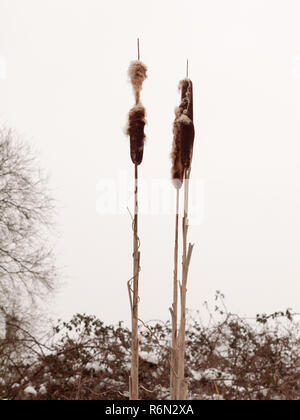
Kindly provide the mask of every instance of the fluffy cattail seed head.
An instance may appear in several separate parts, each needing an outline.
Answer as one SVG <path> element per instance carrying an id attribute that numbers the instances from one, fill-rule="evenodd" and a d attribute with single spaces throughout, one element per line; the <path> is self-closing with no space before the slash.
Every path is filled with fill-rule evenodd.
<path id="1" fill-rule="evenodd" d="M 142 163 L 143 157 L 145 138 L 144 128 L 146 123 L 146 111 L 144 107 L 140 104 L 135 106 L 131 109 L 129 113 L 128 126 L 126 132 L 127 135 L 130 136 L 130 149 L 132 162 L 136 165 L 140 165 Z"/>
<path id="2" fill-rule="evenodd" d="M 193 148 L 195 133 L 193 121 L 193 86 L 190 79 L 185 79 L 180 82 L 179 88 L 181 91 L 181 102 L 179 106 L 175 111 L 175 120 L 173 128 L 173 132 L 174 136 L 173 141 L 173 145 L 171 157 L 172 161 L 172 177 L 175 188 L 180 189 L 183 183 L 184 171 L 190 168 L 193 154 Z"/>
<path id="3" fill-rule="evenodd" d="M 140 95 L 142 88 L 142 86 L 144 81 L 147 77 L 147 67 L 140 61 L 132 61 L 130 65 L 128 72 L 128 74 L 132 84 L 136 99 L 136 103 L 137 105 L 140 101 Z"/>

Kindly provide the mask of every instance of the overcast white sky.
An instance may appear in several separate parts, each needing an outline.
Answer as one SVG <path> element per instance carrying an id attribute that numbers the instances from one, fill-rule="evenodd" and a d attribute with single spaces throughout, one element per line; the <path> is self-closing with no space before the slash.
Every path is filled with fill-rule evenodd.
<path id="1" fill-rule="evenodd" d="M 51 176 L 51 187 L 59 204 L 57 229 L 60 234 L 57 246 L 64 284 L 52 307 L 58 316 L 68 317 L 77 312 L 94 313 L 108 322 L 130 319 L 126 284 L 132 270 L 130 219 L 128 215 L 100 215 L 96 213 L 97 185 L 104 177 L 117 181 L 121 173 L 132 172 L 128 142 L 123 133 L 127 113 L 134 100 L 127 78 L 128 63 L 136 57 L 136 37 L 141 37 L 142 58 L 149 68 L 149 77 L 144 86 L 143 101 L 148 113 L 147 144 L 141 175 L 149 185 L 154 179 L 168 179 L 170 171 L 169 153 L 171 148 L 173 112 L 179 100 L 177 86 L 185 71 L 186 57 L 190 59 L 190 76 L 194 82 L 196 139 L 193 166 L 193 177 L 200 181 L 205 212 L 202 224 L 191 227 L 190 238 L 195 244 L 189 283 L 188 307 L 199 310 L 205 300 L 211 300 L 216 289 L 225 292 L 230 310 L 251 316 L 257 313 L 289 308 L 299 311 L 300 275 L 300 2 L 296 0 L 150 0 L 110 0 L 0 0 L 0 120 L 16 129 L 38 149 L 43 167 Z M 142 319 L 167 319 L 172 291 L 173 217 L 165 215 L 144 215 L 141 220 L 142 270 L 140 284 Z"/>

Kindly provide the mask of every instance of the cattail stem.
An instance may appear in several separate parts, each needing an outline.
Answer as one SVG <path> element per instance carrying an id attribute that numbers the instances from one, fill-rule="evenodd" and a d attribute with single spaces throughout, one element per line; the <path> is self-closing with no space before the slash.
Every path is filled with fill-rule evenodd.
<path id="1" fill-rule="evenodd" d="M 139 283 L 140 259 L 138 229 L 138 165 L 135 165 L 135 182 L 134 205 L 134 213 L 133 236 L 133 283 L 132 316 L 132 347 L 131 345 L 132 353 L 131 365 L 130 388 L 130 400 L 139 400 L 139 345 L 138 322 L 139 316 L 138 312 L 139 298 Z"/>
<path id="2" fill-rule="evenodd" d="M 189 267 L 193 249 L 193 245 L 189 244 L 187 249 L 187 237 L 189 225 L 188 224 L 189 191 L 190 169 L 186 169 L 184 176 L 184 205 L 183 228 L 183 247 L 182 270 L 182 282 L 180 286 L 181 308 L 181 315 L 178 342 L 178 377 L 177 400 L 186 400 L 187 397 L 188 385 L 185 375 L 185 364 L 186 342 L 185 338 L 186 332 L 186 306 L 187 284 Z"/>
<path id="3" fill-rule="evenodd" d="M 191 243 L 187 248 L 188 222 L 189 196 L 189 184 L 195 132 L 193 121 L 193 86 L 192 81 L 188 79 L 189 67 L 189 63 L 187 60 L 186 73 L 187 78 L 180 82 L 181 96 L 181 101 L 180 105 L 175 112 L 176 117 L 173 130 L 174 136 L 172 154 L 173 165 L 172 170 L 173 180 L 178 178 L 174 185 L 180 188 L 184 181 L 184 212 L 182 228 L 183 234 L 182 280 L 180 286 L 180 325 L 179 332 L 176 325 L 177 338 L 174 327 L 177 315 L 173 307 L 172 316 L 173 325 L 172 344 L 172 368 L 177 362 L 176 371 L 172 373 L 171 383 L 178 385 L 175 392 L 173 389 L 172 396 L 179 400 L 186 400 L 188 389 L 188 383 L 185 377 L 186 331 L 186 303 L 188 272 L 193 249 Z M 176 230 L 175 248 L 178 241 L 178 233 Z M 176 379 L 173 378 L 177 372 Z M 176 287 L 174 285 L 174 295 Z M 175 266 L 176 264 L 176 255 L 175 257 Z M 176 223 L 179 223 L 177 218 Z"/>
<path id="4" fill-rule="evenodd" d="M 175 235 L 174 258 L 174 268 L 173 291 L 173 301 L 172 308 L 170 309 L 172 317 L 172 336 L 171 359 L 170 386 L 172 400 L 177 400 L 178 378 L 178 248 L 179 226 L 179 203 L 180 191 L 178 187 L 176 190 L 176 207 L 175 230 Z"/>
<path id="5" fill-rule="evenodd" d="M 128 286 L 132 319 L 132 343 L 131 348 L 132 352 L 131 367 L 131 374 L 129 380 L 129 388 L 130 400 L 139 400 L 139 332 L 138 328 L 139 318 L 139 285 L 140 263 L 140 250 L 139 252 L 140 243 L 138 233 L 138 217 L 139 211 L 138 192 L 139 188 L 138 181 L 138 165 L 142 164 L 145 138 L 144 128 L 146 123 L 145 116 L 146 112 L 140 101 L 140 95 L 143 83 L 147 76 L 147 68 L 140 60 L 140 43 L 139 38 L 137 40 L 138 60 L 131 63 L 128 72 L 133 88 L 136 103 L 129 114 L 127 133 L 130 138 L 130 146 L 131 158 L 134 165 L 134 209 L 133 232 L 133 287 L 130 280 Z"/>

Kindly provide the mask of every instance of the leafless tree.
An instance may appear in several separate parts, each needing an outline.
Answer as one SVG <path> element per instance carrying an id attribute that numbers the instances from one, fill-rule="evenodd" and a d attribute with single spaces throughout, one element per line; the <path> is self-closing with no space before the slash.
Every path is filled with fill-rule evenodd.
<path id="1" fill-rule="evenodd" d="M 52 290 L 55 282 L 55 274 L 54 261 L 49 238 L 49 228 L 51 224 L 51 216 L 53 212 L 53 204 L 47 189 L 47 181 L 41 174 L 37 166 L 35 157 L 29 146 L 20 141 L 15 131 L 0 127 L 0 306 L 9 312 L 11 304 L 16 305 L 29 300 L 33 301 L 43 292 Z"/>

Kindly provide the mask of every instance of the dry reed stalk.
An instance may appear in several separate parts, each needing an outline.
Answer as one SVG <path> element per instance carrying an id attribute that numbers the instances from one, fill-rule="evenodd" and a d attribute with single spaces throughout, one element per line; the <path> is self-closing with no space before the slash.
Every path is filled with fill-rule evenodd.
<path id="1" fill-rule="evenodd" d="M 172 399 L 183 400 L 187 399 L 188 383 L 185 377 L 185 363 L 186 343 L 185 339 L 186 331 L 186 307 L 187 285 L 189 268 L 193 250 L 193 244 L 187 245 L 188 227 L 189 229 L 188 220 L 189 184 L 193 151 L 193 147 L 195 134 L 193 120 L 193 86 L 191 80 L 187 78 L 180 83 L 181 95 L 181 103 L 176 112 L 176 119 L 174 125 L 174 139 L 173 149 L 178 151 L 176 157 L 180 163 L 177 165 L 173 163 L 173 173 L 180 171 L 184 180 L 184 212 L 182 228 L 183 230 L 183 246 L 182 269 L 182 281 L 180 285 L 180 327 L 178 332 L 176 327 L 177 335 L 174 348 L 174 330 L 172 336 L 172 352 L 171 363 L 174 362 L 171 367 L 174 371 L 171 376 L 172 386 L 176 385 L 176 390 L 172 390 Z M 173 326 L 175 323 L 174 307 L 172 314 Z M 176 292 L 174 282 L 174 298 Z M 182 179 L 178 185 L 182 185 Z M 175 234 L 178 241 L 178 233 Z M 175 142 L 178 147 L 174 146 Z M 176 246 L 176 238 L 175 240 L 175 248 Z"/>
<path id="2" fill-rule="evenodd" d="M 172 343 L 171 352 L 170 375 L 170 388 L 172 400 L 177 400 L 177 392 L 178 386 L 177 382 L 178 376 L 178 353 L 177 349 L 178 345 L 178 284 L 178 248 L 179 226 L 179 187 L 176 190 L 176 208 L 175 231 L 174 260 L 174 266 L 173 289 L 173 301 L 172 306 L 170 309 L 172 320 Z"/>
<path id="3" fill-rule="evenodd" d="M 170 310 L 172 322 L 172 339 L 170 363 L 170 392 L 173 400 L 177 400 L 177 392 L 178 386 L 177 382 L 178 376 L 178 255 L 179 219 L 179 210 L 180 188 L 182 187 L 184 174 L 184 168 L 182 164 L 181 153 L 182 142 L 180 126 L 178 122 L 181 112 L 178 107 L 175 111 L 175 119 L 173 127 L 173 143 L 171 156 L 172 164 L 172 172 L 171 170 L 173 184 L 176 190 L 176 207 L 175 230 L 174 259 L 173 284 L 173 302 Z"/>
<path id="4" fill-rule="evenodd" d="M 138 393 L 139 385 L 139 336 L 138 325 L 139 315 L 138 311 L 139 297 L 139 283 L 140 259 L 138 229 L 138 165 L 135 165 L 135 185 L 134 216 L 133 231 L 134 229 L 133 242 L 133 273 L 134 275 L 133 280 L 132 303 L 131 309 L 132 313 L 132 344 L 131 348 L 132 352 L 130 386 L 130 400 L 139 400 L 139 391 Z"/>
<path id="5" fill-rule="evenodd" d="M 180 304 L 181 312 L 179 333 L 178 342 L 178 363 L 177 400 L 186 400 L 187 397 L 188 385 L 185 375 L 185 364 L 186 342 L 185 338 L 186 332 L 186 315 L 187 285 L 189 268 L 194 245 L 190 244 L 187 248 L 188 224 L 188 213 L 189 191 L 190 168 L 185 170 L 184 189 L 184 213 L 182 229 L 183 227 L 183 246 L 182 269 L 182 282 L 180 285 Z"/>
<path id="6" fill-rule="evenodd" d="M 147 68 L 140 60 L 130 63 L 129 75 L 135 95 L 136 103 L 134 107 L 130 111 L 128 120 L 127 135 L 130 136 L 130 144 L 131 158 L 134 165 L 134 209 L 133 232 L 133 287 L 129 284 L 128 288 L 130 297 L 131 314 L 132 318 L 131 371 L 129 382 L 129 388 L 130 400 L 139 400 L 139 332 L 138 328 L 139 314 L 139 286 L 140 258 L 138 228 L 138 211 L 139 207 L 138 198 L 138 166 L 142 163 L 145 138 L 144 129 L 146 122 L 146 112 L 140 101 L 140 94 L 143 82 L 146 78 Z M 138 58 L 140 58 L 139 49 L 138 43 Z"/>

